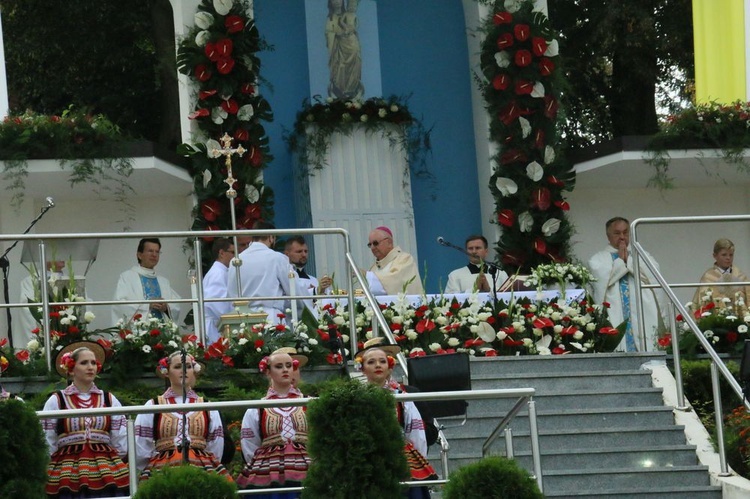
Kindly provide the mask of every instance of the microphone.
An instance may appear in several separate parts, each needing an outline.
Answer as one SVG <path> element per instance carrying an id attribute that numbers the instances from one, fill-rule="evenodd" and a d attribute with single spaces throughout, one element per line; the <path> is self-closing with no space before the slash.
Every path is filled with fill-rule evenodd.
<path id="1" fill-rule="evenodd" d="M 438 236 L 437 239 L 438 244 L 446 246 L 446 242 L 444 238 L 442 236 Z"/>
<path id="2" fill-rule="evenodd" d="M 55 203 L 53 198 L 51 197 L 46 197 L 45 201 L 46 201 L 48 209 L 49 208 L 51 208 L 55 206 Z"/>

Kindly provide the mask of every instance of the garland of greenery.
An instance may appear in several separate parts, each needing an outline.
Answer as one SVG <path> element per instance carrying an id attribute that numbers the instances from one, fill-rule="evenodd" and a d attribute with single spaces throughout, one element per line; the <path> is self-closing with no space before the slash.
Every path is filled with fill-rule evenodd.
<path id="1" fill-rule="evenodd" d="M 722 104 L 715 102 L 699 104 L 668 117 L 658 133 L 651 137 L 646 148 L 649 156 L 646 161 L 656 169 L 648 184 L 663 189 L 673 188 L 673 180 L 669 173 L 670 156 L 667 149 L 682 149 L 700 147 L 719 149 L 723 160 L 730 164 L 734 164 L 740 171 L 746 172 L 750 171 L 750 165 L 744 160 L 744 150 L 750 146 L 750 103 L 739 100 L 729 104 Z"/>
<path id="2" fill-rule="evenodd" d="M 557 68 L 557 40 L 546 16 L 535 10 L 531 0 L 495 0 L 493 13 L 484 26 L 486 35 L 481 48 L 482 89 L 490 117 L 490 137 L 500 145 L 500 150 L 492 159 L 494 167 L 489 186 L 495 200 L 496 218 L 492 221 L 503 227 L 502 236 L 495 246 L 503 264 L 508 271 L 526 273 L 539 264 L 568 260 L 571 228 L 565 213 L 570 208 L 562 193 L 573 189 L 575 177 L 572 168 L 560 155 L 557 132 L 559 101 L 558 95 L 561 77 Z"/>
<path id="3" fill-rule="evenodd" d="M 251 8 L 249 0 L 202 0 L 195 15 L 195 25 L 179 45 L 177 61 L 179 71 L 191 77 L 197 87 L 197 101 L 189 118 L 195 121 L 206 142 L 180 145 L 179 151 L 191 159 L 195 193 L 198 202 L 193 211 L 193 230 L 227 230 L 232 228 L 230 210 L 226 196 L 227 186 L 224 182 L 227 174 L 224 161 L 211 152 L 225 133 L 234 139 L 233 147 L 242 146 L 247 152 L 233 158 L 233 175 L 236 181 L 233 187 L 238 193 L 235 203 L 238 228 L 251 228 L 256 220 L 273 218 L 273 193 L 263 182 L 262 171 L 271 159 L 266 132 L 261 122 L 274 119 L 269 103 L 258 91 L 260 61 L 255 52 L 265 48 L 253 19 L 248 14 Z M 206 250 L 204 263 L 211 263 L 210 252 Z M 210 243 L 213 238 L 206 238 L 205 242 Z"/>
<path id="4" fill-rule="evenodd" d="M 124 208 L 128 222 L 134 219 L 134 206 L 131 201 L 133 190 L 127 180 L 133 170 L 132 159 L 123 157 L 126 137 L 118 126 L 101 114 L 92 115 L 83 110 L 77 110 L 70 107 L 60 115 L 49 115 L 37 114 L 32 111 L 6 116 L 0 125 L 0 161 L 4 161 L 3 178 L 12 194 L 11 206 L 18 209 L 25 199 L 25 181 L 28 174 L 28 160 L 56 158 L 62 168 L 70 167 L 69 182 L 73 185 L 84 182 L 94 183 L 104 190 L 113 193 L 116 202 Z"/>
<path id="5" fill-rule="evenodd" d="M 297 155 L 297 161 L 302 171 L 310 174 L 325 167 L 326 163 L 325 157 L 330 147 L 330 136 L 335 133 L 350 135 L 356 129 L 361 129 L 370 134 L 377 133 L 382 134 L 389 142 L 392 147 L 396 147 L 405 153 L 411 164 L 421 166 L 424 172 L 426 152 L 430 150 L 429 134 L 431 130 L 426 130 L 421 122 L 411 114 L 404 99 L 393 96 L 386 98 L 373 97 L 364 101 L 329 98 L 325 100 L 316 95 L 313 102 L 305 98 L 302 109 L 298 112 L 293 130 L 284 137 L 291 152 Z"/>

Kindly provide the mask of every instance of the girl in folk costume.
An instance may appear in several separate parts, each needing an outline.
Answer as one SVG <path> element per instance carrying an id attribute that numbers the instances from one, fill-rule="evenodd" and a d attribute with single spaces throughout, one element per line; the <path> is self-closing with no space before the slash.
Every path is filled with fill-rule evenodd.
<path id="1" fill-rule="evenodd" d="M 438 478 L 435 471 L 426 458 L 427 450 L 427 443 L 425 433 L 425 425 L 421 415 L 413 402 L 398 402 L 396 409 L 398 420 L 404 431 L 405 444 L 404 449 L 409 467 L 412 481 L 433 480 Z M 384 337 L 370 339 L 366 342 L 362 350 L 355 355 L 355 361 L 369 383 L 382 387 L 395 393 L 404 393 L 403 387 L 390 378 L 396 362 L 395 355 L 400 352 L 400 346 L 383 343 Z M 411 499 L 419 499 L 431 497 L 427 486 L 411 487 L 406 496 Z"/>
<path id="2" fill-rule="evenodd" d="M 220 461 L 223 453 L 224 441 L 223 428 L 218 411 L 191 411 L 186 414 L 175 412 L 140 414 L 135 423 L 137 462 L 138 469 L 142 470 L 140 478 L 144 480 L 149 478 L 153 470 L 172 465 L 189 464 L 224 476 L 231 481 L 231 477 Z M 202 403 L 203 399 L 192 390 L 202 366 L 191 356 L 178 351 L 160 360 L 156 371 L 158 376 L 169 380 L 169 388 L 161 395 L 151 400 L 147 401 L 145 405 L 155 405 L 191 403 Z"/>
<path id="3" fill-rule="evenodd" d="M 51 456 L 48 471 L 47 494 L 52 497 L 63 498 L 127 496 L 129 485 L 128 469 L 122 458 L 127 454 L 127 436 L 124 416 L 81 416 L 62 419 L 44 419 L 42 423 Z M 57 356 L 56 367 L 59 374 L 72 378 L 72 383 L 65 389 L 55 393 L 46 401 L 44 411 L 72 409 L 83 409 L 107 407 L 121 407 L 120 402 L 111 394 L 96 387 L 94 380 L 104 360 L 105 352 L 101 346 L 92 342 L 77 342 L 64 347 Z"/>
<path id="4" fill-rule="evenodd" d="M 310 462 L 306 449 L 308 433 L 305 407 L 272 407 L 259 409 L 253 408 L 247 410 L 242 422 L 241 437 L 241 448 L 247 464 L 236 480 L 239 488 L 264 488 L 278 486 L 291 487 L 300 486 L 306 475 Z M 303 355 L 291 355 L 282 350 L 278 350 L 263 358 L 259 364 L 260 372 L 266 374 L 270 384 L 267 394 L 264 398 L 269 400 L 302 397 L 301 392 L 294 386 L 295 372 L 307 363 L 307 357 Z M 299 492 L 251 496 L 269 499 L 296 498 L 301 496 Z"/>

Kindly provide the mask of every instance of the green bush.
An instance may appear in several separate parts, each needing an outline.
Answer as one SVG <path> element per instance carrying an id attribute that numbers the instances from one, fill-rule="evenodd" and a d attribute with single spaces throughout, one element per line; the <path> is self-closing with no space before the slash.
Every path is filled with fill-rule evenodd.
<path id="1" fill-rule="evenodd" d="M 488 457 L 459 469 L 451 475 L 444 488 L 443 495 L 444 499 L 535 499 L 544 497 L 534 480 L 525 469 L 521 468 L 515 461 L 500 457 Z"/>
<path id="2" fill-rule="evenodd" d="M 175 467 L 166 467 L 156 471 L 151 477 L 139 487 L 133 499 L 163 499 L 167 498 L 182 499 L 228 499 L 237 497 L 236 485 L 225 477 L 193 466 L 179 466 Z"/>
<path id="3" fill-rule="evenodd" d="M 49 459 L 47 444 L 39 421 L 32 407 L 15 399 L 0 403 L 0 464 L 0 498 L 41 498 L 46 497 L 45 488 L 47 477 L 47 466 Z"/>
<path id="4" fill-rule="evenodd" d="M 403 495 L 403 490 L 399 482 L 408 478 L 408 467 L 403 449 L 404 445 L 403 434 L 396 417 L 396 402 L 391 393 L 378 387 L 356 381 L 342 381 L 329 384 L 322 392 L 319 399 L 313 401 L 309 404 L 307 415 L 310 430 L 308 450 L 312 463 L 304 483 L 303 498 L 348 499 L 378 499 L 399 497 Z"/>

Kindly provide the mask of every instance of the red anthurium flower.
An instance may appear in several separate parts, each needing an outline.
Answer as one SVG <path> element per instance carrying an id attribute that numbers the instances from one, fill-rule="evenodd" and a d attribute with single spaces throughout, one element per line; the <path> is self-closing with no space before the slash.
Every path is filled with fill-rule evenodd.
<path id="1" fill-rule="evenodd" d="M 496 350 L 492 349 L 493 350 L 488 350 L 484 352 L 484 356 L 489 357 L 494 357 L 498 356 L 498 354 Z"/>
<path id="2" fill-rule="evenodd" d="M 240 128 L 234 132 L 234 138 L 239 141 L 245 141 L 249 139 L 249 133 L 246 129 Z"/>
<path id="3" fill-rule="evenodd" d="M 619 334 L 619 332 L 616 328 L 612 327 L 606 327 L 601 328 L 599 331 L 600 334 L 609 335 L 615 335 Z"/>
<path id="4" fill-rule="evenodd" d="M 508 209 L 503 209 L 498 212 L 497 219 L 498 223 L 506 227 L 512 227 L 515 221 L 515 215 L 512 210 Z"/>
<path id="5" fill-rule="evenodd" d="M 538 128 L 534 134 L 534 146 L 538 149 L 544 149 L 545 145 L 545 132 Z"/>
<path id="6" fill-rule="evenodd" d="M 545 327 L 554 327 L 554 323 L 548 318 L 544 317 L 540 317 L 536 319 L 535 319 L 532 323 L 535 328 L 542 329 Z"/>
<path id="7" fill-rule="evenodd" d="M 658 343 L 661 347 L 665 348 L 670 346 L 672 341 L 671 340 L 671 335 L 667 334 L 658 338 Z"/>
<path id="8" fill-rule="evenodd" d="M 216 220 L 222 213 L 222 207 L 217 199 L 211 198 L 203 202 L 201 206 L 201 213 L 207 221 L 212 222 Z"/>
<path id="9" fill-rule="evenodd" d="M 542 57 L 539 63 L 539 71 L 542 76 L 549 76 L 553 71 L 555 67 L 554 63 L 548 58 Z"/>
<path id="10" fill-rule="evenodd" d="M 422 351 L 424 350 L 419 351 L 413 350 L 409 355 L 410 358 L 427 356 L 426 355 L 426 352 Z"/>
<path id="11" fill-rule="evenodd" d="M 207 224 L 205 230 L 210 231 L 214 231 L 219 230 L 219 227 L 214 224 Z M 204 235 L 203 240 L 207 242 L 212 242 L 215 238 L 212 236 L 205 236 Z"/>
<path id="12" fill-rule="evenodd" d="M 556 99 L 550 95 L 546 95 L 543 99 L 544 99 L 544 116 L 550 119 L 554 119 L 556 117 L 559 105 Z"/>
<path id="13" fill-rule="evenodd" d="M 676 320 L 679 321 L 684 321 L 684 316 L 683 318 L 682 314 L 678 314 L 676 317 Z M 0 346 L 2 346 L 1 344 Z"/>
<path id="14" fill-rule="evenodd" d="M 162 332 L 158 329 L 152 329 L 149 333 L 150 336 L 153 337 L 159 336 L 161 333 Z"/>
<path id="15" fill-rule="evenodd" d="M 428 319 L 422 319 L 416 325 L 415 329 L 419 334 L 433 330 L 435 327 L 435 323 Z"/>
<path id="16" fill-rule="evenodd" d="M 8 339 L 6 338 L 1 338 L 0 341 L 0 347 L 5 347 L 8 343 Z"/>
<path id="17" fill-rule="evenodd" d="M 542 211 L 546 211 L 550 207 L 551 201 L 551 194 L 548 188 L 544 187 L 533 189 L 531 202 L 532 206 Z"/>
<path id="18" fill-rule="evenodd" d="M 248 83 L 246 83 L 242 85 L 240 89 L 241 93 L 249 95 L 253 95 L 255 92 L 255 88 L 252 84 Z"/>
<path id="19" fill-rule="evenodd" d="M 534 244 L 534 251 L 535 251 L 539 254 L 543 255 L 547 254 L 547 248 L 546 243 L 543 239 L 539 237 L 535 239 Z"/>
<path id="20" fill-rule="evenodd" d="M 79 328 L 78 327 L 74 325 L 70 325 L 68 328 L 67 332 L 70 334 L 76 334 L 80 332 Z"/>
<path id="21" fill-rule="evenodd" d="M 510 85 L 511 79 L 509 75 L 504 73 L 502 73 L 495 76 L 492 83 L 494 88 L 499 91 L 505 90 Z"/>
<path id="22" fill-rule="evenodd" d="M 97 338 L 97 343 L 102 346 L 105 350 L 111 350 L 112 346 L 112 342 L 103 338 L 99 338 L 98 340 Z"/>
<path id="23" fill-rule="evenodd" d="M 23 362 L 27 362 L 30 358 L 30 354 L 28 350 L 21 350 L 15 354 L 15 356 L 19 361 Z"/>
<path id="24" fill-rule="evenodd" d="M 193 342 L 197 342 L 198 338 L 197 335 L 193 334 L 189 335 L 186 335 L 181 338 L 182 342 L 185 343 Z"/>
<path id="25" fill-rule="evenodd" d="M 524 41 L 528 39 L 530 35 L 530 27 L 525 24 L 518 24 L 514 26 L 514 35 L 517 41 Z"/>
<path id="26" fill-rule="evenodd" d="M 466 340 L 464 345 L 467 349 L 468 348 L 475 346 L 480 346 L 484 344 L 485 342 L 480 338 L 476 338 L 472 339 Z"/>
<path id="27" fill-rule="evenodd" d="M 204 82 L 210 79 L 212 75 L 211 71 L 207 67 L 206 65 L 200 64 L 195 66 L 194 71 L 195 76 L 199 81 Z"/>
<path id="28" fill-rule="evenodd" d="M 561 335 L 571 335 L 575 334 L 578 330 L 578 328 L 574 326 L 567 326 L 566 328 L 565 326 L 561 332 Z"/>
<path id="29" fill-rule="evenodd" d="M 263 161 L 263 152 L 259 147 L 251 146 L 248 151 L 245 157 L 247 162 L 251 164 L 254 167 L 258 167 L 262 165 Z"/>
<path id="30" fill-rule="evenodd" d="M 511 149 L 501 155 L 500 161 L 503 165 L 507 165 L 519 162 L 526 163 L 528 160 L 526 155 L 521 150 L 515 149 Z"/>
<path id="31" fill-rule="evenodd" d="M 391 331 L 396 332 L 401 330 L 402 329 L 402 325 L 397 323 L 392 323 L 394 324 L 390 324 Z"/>
<path id="32" fill-rule="evenodd" d="M 219 59 L 220 55 L 214 43 L 208 42 L 204 49 L 205 54 L 211 62 L 215 62 Z"/>
<path id="33" fill-rule="evenodd" d="M 341 355 L 338 353 L 329 353 L 326 358 L 326 361 L 330 364 L 334 365 L 336 364 L 340 364 L 343 360 Z"/>
<path id="34" fill-rule="evenodd" d="M 239 105 L 235 99 L 229 98 L 231 99 L 225 100 L 221 104 L 222 109 L 229 114 L 236 114 L 239 109 Z"/>
<path id="35" fill-rule="evenodd" d="M 235 62 L 231 57 L 223 58 L 216 62 L 217 70 L 220 74 L 225 75 L 229 74 L 233 69 Z"/>
<path id="36" fill-rule="evenodd" d="M 201 108 L 188 115 L 189 120 L 190 119 L 197 119 L 197 118 L 210 116 L 210 112 L 208 109 L 202 108 Z"/>
<path id="37" fill-rule="evenodd" d="M 497 42 L 497 46 L 500 51 L 505 50 L 509 48 L 513 45 L 514 41 L 512 33 L 503 33 L 498 37 Z"/>
<path id="38" fill-rule="evenodd" d="M 225 26 L 228 33 L 233 34 L 239 32 L 243 30 L 245 26 L 245 22 L 242 17 L 235 15 L 228 15 L 225 19 Z"/>
<path id="39" fill-rule="evenodd" d="M 219 54 L 219 58 L 223 58 L 228 57 L 231 55 L 233 48 L 233 43 L 231 39 L 224 39 L 218 40 L 215 44 L 215 49 Z"/>
<path id="40" fill-rule="evenodd" d="M 228 356 L 224 355 L 226 356 L 222 356 L 222 363 L 225 365 L 229 367 L 234 367 L 234 362 L 232 358 L 233 357 Z"/>
<path id="41" fill-rule="evenodd" d="M 563 181 L 559 180 L 556 176 L 552 175 L 547 177 L 547 182 L 551 185 L 557 187 L 562 187 L 566 184 Z"/>
<path id="42" fill-rule="evenodd" d="M 493 15 L 493 23 L 496 25 L 504 24 L 508 24 L 512 22 L 513 17 L 510 12 L 498 12 Z"/>
<path id="43" fill-rule="evenodd" d="M 570 206 L 568 202 L 563 200 L 558 200 L 554 202 L 554 205 L 564 211 L 568 211 L 570 210 Z"/>
<path id="44" fill-rule="evenodd" d="M 608 309 L 611 306 L 609 302 L 603 301 L 602 304 L 603 307 Z"/>
<path id="45" fill-rule="evenodd" d="M 726 338 L 729 343 L 733 343 L 737 342 L 738 338 L 739 338 L 738 333 L 733 331 L 730 331 L 726 333 Z"/>
<path id="46" fill-rule="evenodd" d="M 218 92 L 215 88 L 211 90 L 207 90 L 201 91 L 199 93 L 199 100 L 204 100 L 214 95 Z"/>
<path id="47" fill-rule="evenodd" d="M 516 250 L 512 250 L 505 253 L 501 258 L 502 262 L 506 266 L 515 268 L 523 266 L 526 260 L 526 256 L 520 251 Z"/>
<path id="48" fill-rule="evenodd" d="M 541 37 L 533 37 L 532 40 L 532 50 L 535 56 L 540 57 L 546 52 L 548 45 L 545 39 Z"/>
<path id="49" fill-rule="evenodd" d="M 560 347 L 556 347 L 552 349 L 551 352 L 554 355 L 561 355 L 565 353 L 566 353 L 564 349 Z"/>
<path id="50" fill-rule="evenodd" d="M 503 343 L 504 345 L 512 347 L 517 346 L 522 346 L 524 341 L 520 340 L 515 340 L 508 338 L 504 338 Z"/>
<path id="51" fill-rule="evenodd" d="M 532 93 L 534 85 L 533 82 L 524 79 L 520 79 L 515 82 L 515 93 L 518 95 L 528 95 Z"/>
<path id="52" fill-rule="evenodd" d="M 528 50 L 522 49 L 523 50 L 518 50 L 515 54 L 514 60 L 515 64 L 519 67 L 525 67 L 531 64 L 532 59 L 532 55 Z"/>
<path id="53" fill-rule="evenodd" d="M 504 107 L 499 113 L 498 118 L 507 126 L 514 122 L 517 118 L 521 116 L 522 112 L 520 107 L 516 101 L 512 101 Z"/>

